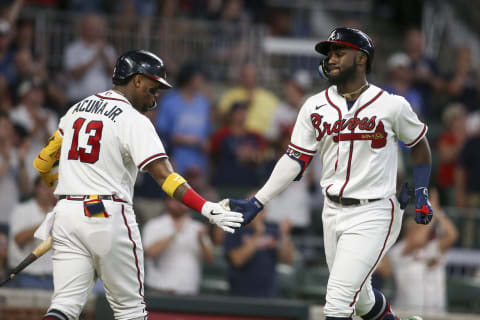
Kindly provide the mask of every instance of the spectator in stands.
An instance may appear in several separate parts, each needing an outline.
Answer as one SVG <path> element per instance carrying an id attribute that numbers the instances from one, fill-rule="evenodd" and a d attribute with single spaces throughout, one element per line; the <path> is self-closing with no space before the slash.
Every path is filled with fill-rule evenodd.
<path id="1" fill-rule="evenodd" d="M 221 96 L 219 103 L 219 110 L 221 114 L 226 115 L 231 107 L 237 102 L 247 102 L 248 108 L 246 124 L 246 128 L 261 135 L 265 134 L 269 128 L 272 122 L 273 116 L 278 105 L 278 98 L 271 92 L 257 86 L 257 68 L 251 63 L 247 63 L 242 66 L 240 73 L 240 85 L 229 89 Z"/>
<path id="2" fill-rule="evenodd" d="M 287 130 L 295 124 L 298 112 L 302 106 L 306 98 L 306 95 L 310 89 L 312 82 L 310 74 L 304 70 L 298 70 L 291 76 L 286 78 L 282 87 L 284 96 L 283 98 L 274 112 L 271 123 L 264 136 L 271 142 L 275 142 L 279 137 L 282 131 Z"/>
<path id="3" fill-rule="evenodd" d="M 278 263 L 292 264 L 295 257 L 295 248 L 291 239 L 290 234 L 291 224 L 289 220 L 285 220 L 279 225 L 264 222 L 264 212 L 260 212 L 252 222 L 245 227 L 238 230 L 233 234 L 226 234 L 224 246 L 226 255 L 229 263 L 228 275 L 228 279 L 230 287 L 230 294 L 236 296 L 265 297 L 273 297 L 277 296 L 277 284 L 276 267 Z"/>
<path id="4" fill-rule="evenodd" d="M 455 180 L 455 169 L 458 157 L 467 137 L 466 126 L 466 111 L 464 105 L 459 103 L 453 103 L 448 105 L 443 112 L 442 117 L 445 130 L 440 135 L 437 141 L 438 165 L 436 181 L 439 189 L 440 199 L 443 205 L 449 204 L 454 206 L 454 193 L 453 195 Z"/>
<path id="5" fill-rule="evenodd" d="M 414 312 L 431 313 L 443 313 L 447 311 L 446 268 L 446 253 L 458 238 L 458 233 L 454 225 L 440 206 L 438 192 L 432 187 L 430 194 L 430 201 L 435 211 L 434 222 L 426 226 L 415 224 L 412 217 L 407 218 L 408 222 L 404 224 L 403 237 L 390 251 L 387 256 L 390 262 L 396 286 L 395 302 L 392 307 Z"/>
<path id="6" fill-rule="evenodd" d="M 461 46 L 456 48 L 456 52 L 453 73 L 447 76 L 446 91 L 450 98 L 450 100 L 461 102 L 466 106 L 469 111 L 473 111 L 478 109 L 478 104 L 480 101 L 480 92 L 478 87 L 480 80 L 476 71 L 472 66 L 471 57 L 472 54 L 470 46 Z"/>
<path id="7" fill-rule="evenodd" d="M 64 65 L 65 69 L 69 74 L 69 80 L 67 84 L 67 95 L 72 104 L 86 96 L 109 89 L 111 82 L 111 77 L 115 61 L 116 55 L 114 48 L 106 41 L 106 21 L 101 17 L 94 14 L 87 14 L 81 18 L 79 29 L 80 33 L 78 39 L 66 47 L 64 55 Z"/>
<path id="8" fill-rule="evenodd" d="M 409 28 L 405 34 L 404 43 L 405 51 L 410 59 L 411 63 L 410 67 L 413 73 L 413 86 L 421 93 L 424 106 L 425 106 L 424 114 L 428 116 L 433 110 L 432 97 L 435 91 L 441 90 L 443 88 L 444 84 L 442 80 L 438 75 L 438 69 L 437 62 L 433 59 L 425 54 L 424 41 L 422 32 L 416 28 Z"/>
<path id="9" fill-rule="evenodd" d="M 31 141 L 31 145 L 26 160 L 28 172 L 32 183 L 37 173 L 31 164 L 40 151 L 43 147 L 46 141 L 56 129 L 58 120 L 55 114 L 51 111 L 44 108 L 45 98 L 43 83 L 33 80 L 24 82 L 18 86 L 18 95 L 21 103 L 10 112 L 10 117 L 12 121 L 19 124 L 24 127 L 27 131 Z"/>
<path id="10" fill-rule="evenodd" d="M 267 23 L 267 31 L 270 36 L 279 37 L 291 37 L 293 33 L 294 29 L 293 21 L 292 12 L 291 8 L 287 7 L 275 7 L 268 10 Z"/>
<path id="11" fill-rule="evenodd" d="M 17 206 L 12 213 L 10 221 L 9 250 L 8 248 L 9 259 L 8 259 L 10 268 L 17 266 L 24 258 L 30 254 L 33 250 L 42 240 L 34 239 L 34 233 L 38 227 L 43 221 L 46 215 L 55 205 L 56 199 L 51 188 L 46 185 L 38 175 L 34 183 L 34 198 Z M 11 281 L 11 286 L 21 288 L 29 288 L 53 290 L 53 276 L 52 278 L 53 267 L 51 259 L 52 255 L 50 251 L 43 256 L 20 273 Z"/>
<path id="12" fill-rule="evenodd" d="M 16 73 L 13 62 L 14 52 L 10 47 L 13 36 L 14 36 L 13 27 L 16 23 L 18 17 L 23 5 L 23 0 L 16 0 L 12 1 L 4 2 L 0 5 L 0 75 L 7 80 L 8 85 L 10 85 L 15 81 Z"/>
<path id="13" fill-rule="evenodd" d="M 165 200 L 166 213 L 148 221 L 143 230 L 143 241 L 145 249 L 146 275 L 146 286 L 154 292 L 170 294 L 198 294 L 202 271 L 202 262 L 213 263 L 214 259 L 213 247 L 205 225 L 192 219 L 187 207 L 173 199 L 169 198 Z"/>
<path id="14" fill-rule="evenodd" d="M 457 206 L 464 208 L 480 208 L 480 134 L 476 134 L 468 138 L 460 152 L 455 173 L 455 182 Z"/>
<path id="15" fill-rule="evenodd" d="M 209 100 L 202 92 L 205 85 L 205 76 L 196 63 L 188 63 L 182 66 L 177 76 L 176 89 L 171 91 L 164 96 L 161 101 L 159 111 L 156 120 L 157 129 L 169 146 L 169 153 L 172 157 L 176 169 L 180 174 L 185 175 L 190 172 L 198 172 L 200 176 L 205 176 L 208 171 L 207 144 L 210 135 L 212 131 L 211 116 L 211 105 Z"/>
<path id="16" fill-rule="evenodd" d="M 263 177 L 262 170 L 265 160 L 266 141 L 259 135 L 246 127 L 247 109 L 247 103 L 236 102 L 229 110 L 229 124 L 221 128 L 213 135 L 211 146 L 214 170 L 213 171 L 213 184 L 217 187 L 233 189 L 230 192 L 234 192 L 234 188 L 239 189 L 242 194 L 252 188 L 257 187 Z"/>
<path id="17" fill-rule="evenodd" d="M 27 170 L 27 164 L 25 159 L 29 149 L 30 144 L 29 140 L 20 136 L 21 127 L 13 125 L 6 114 L 0 114 L 0 204 L 0 234 L 8 235 L 8 227 L 11 213 L 18 202 L 21 194 L 28 194 L 30 190 L 30 182 Z M 23 134 L 27 135 L 25 130 Z"/>
<path id="18" fill-rule="evenodd" d="M 46 105 L 58 111 L 63 115 L 65 107 L 67 103 L 67 97 L 52 79 L 50 79 L 47 71 L 43 62 L 39 60 L 34 59 L 30 50 L 26 48 L 17 49 L 15 56 L 15 66 L 17 74 L 16 80 L 11 87 L 11 92 L 14 104 L 18 104 L 19 100 L 18 93 L 19 85 L 27 81 L 31 81 L 42 84 L 45 97 Z"/>
<path id="19" fill-rule="evenodd" d="M 10 23 L 4 19 L 0 19 L 0 73 L 6 80 L 9 86 L 16 80 L 16 72 L 14 62 L 14 52 L 10 49 L 10 45 L 13 34 L 12 32 Z"/>
<path id="20" fill-rule="evenodd" d="M 34 20 L 30 19 L 19 19 L 16 24 L 16 29 L 15 36 L 12 40 L 11 48 L 16 52 L 20 50 L 27 50 L 34 56 L 38 58 L 39 51 L 37 52 L 38 48 L 35 47 L 34 37 L 35 33 L 35 27 Z"/>
<path id="21" fill-rule="evenodd" d="M 251 20 L 245 8 L 243 0 L 226 0 L 221 4 L 220 13 L 217 15 L 216 9 L 218 5 L 213 4 L 214 10 L 208 14 L 210 18 L 218 19 L 217 23 L 211 25 L 210 36 L 215 40 L 211 49 L 213 51 L 209 54 L 214 58 L 215 63 L 222 65 L 230 64 L 234 61 L 242 61 L 246 55 L 249 49 L 249 45 L 243 40 L 245 36 L 245 31 L 251 27 Z M 215 68 L 213 76 L 222 80 L 229 76 L 225 72 L 223 68 Z"/>
<path id="22" fill-rule="evenodd" d="M 0 277 L 4 280 L 7 275 L 7 271 L 8 251 L 8 235 L 5 234 L 0 232 Z"/>
<path id="23" fill-rule="evenodd" d="M 391 55 L 387 60 L 388 76 L 388 80 L 384 89 L 390 93 L 399 95 L 404 97 L 410 104 L 419 117 L 423 119 L 425 116 L 425 107 L 423 103 L 423 99 L 421 93 L 418 89 L 414 88 L 412 84 L 413 76 L 412 70 L 410 70 L 411 61 L 407 54 L 402 52 L 398 52 Z"/>

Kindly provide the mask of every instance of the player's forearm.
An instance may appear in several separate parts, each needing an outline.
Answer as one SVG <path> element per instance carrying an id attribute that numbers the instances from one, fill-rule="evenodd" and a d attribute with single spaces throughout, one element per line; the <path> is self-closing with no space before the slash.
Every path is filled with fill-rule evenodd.
<path id="1" fill-rule="evenodd" d="M 416 145 L 412 147 L 411 153 L 411 157 L 413 165 L 414 177 L 415 186 L 415 190 L 423 188 L 428 188 L 430 178 L 431 168 L 431 153 L 428 141 L 424 136 Z"/>
<path id="2" fill-rule="evenodd" d="M 163 159 L 158 159 L 150 163 L 146 168 L 148 171 L 156 181 L 168 195 L 186 205 L 190 208 L 201 213 L 201 210 L 206 201 L 192 189 L 186 180 L 178 174 L 174 172 L 173 168 L 167 158 L 161 158 Z"/>
<path id="3" fill-rule="evenodd" d="M 430 147 L 428 141 L 426 137 L 423 137 L 416 145 L 411 148 L 411 158 L 413 165 L 430 164 L 431 164 L 432 160 Z"/>
<path id="4" fill-rule="evenodd" d="M 296 178 L 301 171 L 300 165 L 295 161 L 285 154 L 280 158 L 275 166 L 272 173 L 267 181 L 263 187 L 259 191 L 255 196 L 262 204 L 266 204 L 277 195 L 287 188 L 292 181 Z"/>

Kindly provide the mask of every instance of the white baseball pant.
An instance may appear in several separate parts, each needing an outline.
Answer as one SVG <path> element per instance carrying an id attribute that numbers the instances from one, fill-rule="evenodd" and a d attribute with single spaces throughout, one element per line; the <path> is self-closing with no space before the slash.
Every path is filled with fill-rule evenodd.
<path id="1" fill-rule="evenodd" d="M 53 245 L 54 293 L 50 309 L 57 309 L 64 313 L 70 319 L 78 319 L 89 294 L 95 283 L 97 276 L 101 279 L 105 289 L 107 299 L 114 313 L 115 319 L 121 320 L 140 319 L 147 319 L 147 313 L 145 309 L 143 280 L 144 274 L 143 250 L 140 234 L 133 209 L 129 204 L 105 200 L 103 202 L 109 217 L 104 219 L 84 216 L 83 202 L 65 199 L 59 201 L 55 209 L 55 220 L 52 231 Z"/>
<path id="2" fill-rule="evenodd" d="M 330 201 L 326 196 L 322 216 L 324 232 L 324 242 L 326 258 L 330 274 L 327 286 L 326 302 L 324 312 L 326 316 L 350 318 L 354 315 L 365 315 L 372 309 L 375 299 L 371 284 L 371 276 L 379 262 L 388 250 L 395 242 L 400 232 L 403 214 L 396 197 L 393 196 L 363 205 L 353 206 L 343 206 Z"/>

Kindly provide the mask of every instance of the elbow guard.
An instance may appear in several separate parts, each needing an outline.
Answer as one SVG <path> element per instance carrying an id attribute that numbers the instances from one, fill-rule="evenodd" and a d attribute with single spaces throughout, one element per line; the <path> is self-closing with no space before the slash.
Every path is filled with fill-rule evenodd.
<path id="1" fill-rule="evenodd" d="M 48 140 L 45 146 L 38 155 L 35 159 L 33 163 L 34 168 L 41 173 L 47 173 L 53 168 L 57 161 L 59 161 L 62 142 L 63 138 L 62 138 L 57 130 Z"/>
<path id="2" fill-rule="evenodd" d="M 286 154 L 292 159 L 299 163 L 301 167 L 301 170 L 299 174 L 295 177 L 294 181 L 299 181 L 302 177 L 304 172 L 313 158 L 313 156 L 301 153 L 298 151 L 294 150 L 291 148 L 287 148 Z"/>

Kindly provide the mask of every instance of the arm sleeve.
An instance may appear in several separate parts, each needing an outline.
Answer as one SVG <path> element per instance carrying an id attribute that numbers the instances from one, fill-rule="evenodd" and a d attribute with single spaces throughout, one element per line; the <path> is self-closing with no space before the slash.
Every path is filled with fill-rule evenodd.
<path id="1" fill-rule="evenodd" d="M 132 120 L 125 121 L 125 128 L 121 143 L 123 143 L 126 149 L 129 153 L 135 164 L 141 171 L 151 162 L 160 158 L 167 157 L 164 147 L 151 121 L 145 116 L 142 115 Z"/>
<path id="2" fill-rule="evenodd" d="M 60 152 L 63 139 L 59 128 L 48 140 L 45 146 L 34 160 L 33 165 L 36 170 L 41 173 L 45 173 L 50 171 L 55 164 L 60 158 Z"/>
<path id="3" fill-rule="evenodd" d="M 412 109 L 409 103 L 402 97 L 398 97 L 399 109 L 395 119 L 393 127 L 395 132 L 400 140 L 404 142 L 406 146 L 410 148 L 416 145 L 425 135 L 427 131 L 427 126 L 419 120 L 417 115 Z"/>
<path id="4" fill-rule="evenodd" d="M 316 154 L 319 146 L 319 142 L 316 138 L 316 132 L 314 127 L 311 121 L 320 121 L 321 117 L 320 115 L 316 113 L 310 114 L 309 107 L 309 100 L 307 100 L 301 109 L 299 113 L 292 133 L 291 141 L 288 147 L 298 152 L 312 156 Z"/>
<path id="5" fill-rule="evenodd" d="M 279 160 L 275 166 L 272 173 L 267 181 L 263 187 L 259 191 L 255 196 L 261 203 L 265 205 L 267 203 L 273 198 L 288 187 L 288 186 L 298 175 L 302 169 L 298 162 L 294 160 L 289 156 L 285 154 Z"/>

